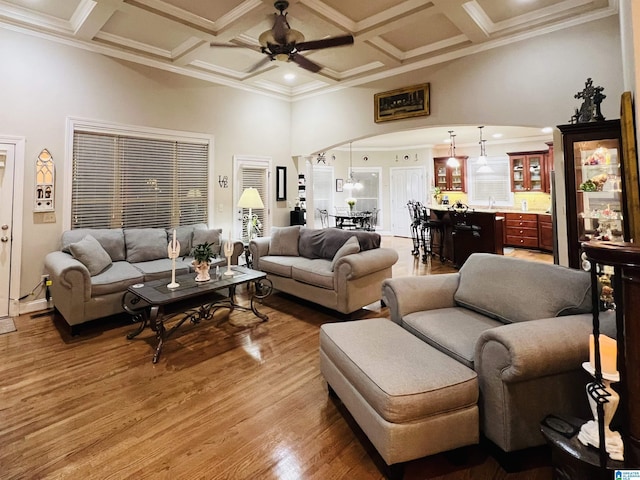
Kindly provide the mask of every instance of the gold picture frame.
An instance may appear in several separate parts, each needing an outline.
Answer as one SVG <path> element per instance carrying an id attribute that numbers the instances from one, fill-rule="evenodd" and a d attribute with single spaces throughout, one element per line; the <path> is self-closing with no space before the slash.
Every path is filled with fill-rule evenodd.
<path id="1" fill-rule="evenodd" d="M 430 83 L 426 83 L 379 93 L 374 95 L 375 118 L 374 119 L 376 123 L 420 116 L 428 116 L 430 113 Z"/>
<path id="2" fill-rule="evenodd" d="M 623 92 L 621 99 L 621 105 L 620 109 L 623 157 L 624 164 L 623 168 L 624 180 L 625 186 L 630 238 L 635 242 L 640 241 L 640 187 L 638 173 L 638 163 L 636 145 L 635 127 L 633 105 L 631 92 Z"/>

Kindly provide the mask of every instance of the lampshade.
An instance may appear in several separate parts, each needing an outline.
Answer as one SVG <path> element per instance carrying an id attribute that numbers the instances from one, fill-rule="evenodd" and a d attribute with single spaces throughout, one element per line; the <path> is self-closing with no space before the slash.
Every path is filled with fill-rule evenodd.
<path id="1" fill-rule="evenodd" d="M 488 165 L 486 153 L 486 140 L 483 139 L 482 130 L 485 126 L 479 126 L 480 135 L 480 139 L 479 143 L 480 147 L 480 154 L 476 163 L 480 166 L 477 171 L 479 173 L 492 173 L 493 169 Z"/>
<path id="2" fill-rule="evenodd" d="M 251 187 L 245 189 L 242 194 L 238 202 L 237 206 L 241 208 L 247 208 L 251 209 L 256 208 L 265 208 L 262 200 L 257 189 Z"/>
<path id="3" fill-rule="evenodd" d="M 453 134 L 453 131 L 448 131 L 448 132 L 450 136 L 450 155 L 447 161 L 447 166 L 454 168 L 456 168 L 460 166 L 460 161 L 456 158 L 455 153 L 455 134 Z"/>

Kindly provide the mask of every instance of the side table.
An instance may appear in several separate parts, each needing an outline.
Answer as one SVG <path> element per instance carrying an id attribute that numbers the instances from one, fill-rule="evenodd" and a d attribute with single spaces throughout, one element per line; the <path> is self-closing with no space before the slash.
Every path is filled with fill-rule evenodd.
<path id="1" fill-rule="evenodd" d="M 580 428 L 586 421 L 567 416 L 549 416 L 541 423 L 541 433 L 551 447 L 552 457 L 552 463 L 554 471 L 554 480 L 571 480 L 578 479 L 601 480 L 613 480 L 613 471 L 624 469 L 624 463 L 609 459 L 605 468 L 600 467 L 599 449 L 584 446 L 578 439 L 577 434 Z M 561 433 L 563 428 L 554 427 L 553 420 L 573 431 L 565 434 Z"/>

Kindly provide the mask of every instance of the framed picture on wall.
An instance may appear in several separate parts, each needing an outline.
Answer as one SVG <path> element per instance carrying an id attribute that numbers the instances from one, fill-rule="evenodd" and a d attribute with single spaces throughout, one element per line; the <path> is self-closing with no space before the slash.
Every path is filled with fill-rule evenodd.
<path id="1" fill-rule="evenodd" d="M 285 201 L 287 197 L 286 178 L 286 167 L 282 166 L 276 166 L 276 201 Z"/>
<path id="2" fill-rule="evenodd" d="M 336 179 L 336 192 L 343 192 L 343 179 L 339 178 L 340 179 Z"/>
<path id="3" fill-rule="evenodd" d="M 430 114 L 430 87 L 428 83 L 418 85 L 379 93 L 374 95 L 375 123 L 419 116 L 426 116 Z"/>

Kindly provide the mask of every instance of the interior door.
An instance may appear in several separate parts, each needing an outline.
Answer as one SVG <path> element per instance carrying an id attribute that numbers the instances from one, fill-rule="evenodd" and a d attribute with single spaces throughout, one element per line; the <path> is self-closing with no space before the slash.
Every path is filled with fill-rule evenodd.
<path id="1" fill-rule="evenodd" d="M 413 167 L 409 168 L 390 168 L 391 186 L 391 198 L 392 220 L 391 230 L 394 236 L 411 237 L 410 227 L 411 219 L 407 207 L 408 200 L 425 201 L 426 173 L 424 167 Z"/>
<path id="2" fill-rule="evenodd" d="M 15 146 L 11 144 L 0 143 L 0 318 L 9 316 L 10 280 L 11 263 L 12 251 L 12 224 L 13 202 L 14 175 L 15 155 Z"/>

